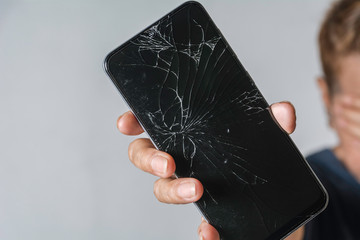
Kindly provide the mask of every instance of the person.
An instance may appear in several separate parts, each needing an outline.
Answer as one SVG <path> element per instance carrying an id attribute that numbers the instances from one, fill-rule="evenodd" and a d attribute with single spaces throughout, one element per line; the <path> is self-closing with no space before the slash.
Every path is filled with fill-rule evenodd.
<path id="1" fill-rule="evenodd" d="M 317 80 L 322 94 L 322 98 L 329 116 L 330 125 L 338 135 L 338 145 L 331 149 L 326 149 L 312 155 L 307 158 L 311 166 L 329 193 L 329 203 L 327 209 L 305 227 L 304 239 L 308 240 L 323 239 L 342 239 L 347 240 L 360 239 L 360 230 L 358 222 L 360 217 L 360 0 L 342 0 L 334 2 L 327 14 L 320 29 L 319 38 L 320 55 L 323 68 L 324 76 Z"/>
<path id="2" fill-rule="evenodd" d="M 336 132 L 339 140 L 337 146 L 331 149 L 326 149 L 312 155 L 307 158 L 314 171 L 327 189 L 330 199 L 327 209 L 317 217 L 290 235 L 287 240 L 339 239 L 344 240 L 360 239 L 360 229 L 357 222 L 360 217 L 360 68 L 360 0 L 339 0 L 334 3 L 328 12 L 322 24 L 319 36 L 320 55 L 324 73 L 324 77 L 318 78 L 318 83 L 329 118 L 330 125 Z M 142 138 L 132 142 L 129 147 L 129 157 L 133 164 L 142 170 L 160 177 L 154 184 L 154 193 L 158 200 L 165 203 L 184 204 L 197 201 L 202 195 L 204 189 L 198 180 L 191 178 L 172 179 L 176 167 L 173 159 L 169 154 L 156 150 L 150 140 Z M 290 102 L 281 102 L 272 105 L 271 109 L 276 119 L 284 130 L 290 134 L 294 131 L 296 123 L 295 111 Z M 127 135 L 139 135 L 143 130 L 132 113 L 128 112 L 119 117 L 117 123 L 119 131 Z M 219 240 L 219 235 L 215 228 L 203 220 L 198 229 L 199 238 L 205 240 Z"/>

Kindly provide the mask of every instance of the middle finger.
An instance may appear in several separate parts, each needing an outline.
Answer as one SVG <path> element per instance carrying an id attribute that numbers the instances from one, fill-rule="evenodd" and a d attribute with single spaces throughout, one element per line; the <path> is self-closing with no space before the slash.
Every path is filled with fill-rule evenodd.
<path id="1" fill-rule="evenodd" d="M 156 149 L 149 139 L 140 138 L 133 141 L 129 146 L 129 158 L 134 165 L 140 169 L 144 171 L 160 177 L 165 178 L 169 177 L 173 175 L 175 171 L 175 163 L 173 158 L 167 153 L 160 151 Z"/>

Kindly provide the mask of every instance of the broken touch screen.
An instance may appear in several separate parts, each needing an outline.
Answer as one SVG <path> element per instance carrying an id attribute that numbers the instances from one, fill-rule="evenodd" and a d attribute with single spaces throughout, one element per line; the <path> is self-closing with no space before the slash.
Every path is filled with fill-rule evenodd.
<path id="1" fill-rule="evenodd" d="M 187 2 L 164 17 L 109 54 L 105 61 L 105 69 L 158 149 L 168 152 L 174 157 L 176 164 L 176 173 L 178 177 L 192 177 L 200 180 L 204 186 L 204 195 L 196 204 L 206 219 L 219 231 L 222 238 L 226 240 L 249 239 L 280 239 L 320 212 L 326 206 L 327 194 L 289 137 L 277 124 L 272 116 L 268 105 L 224 38 L 202 6 L 195 2 Z"/>

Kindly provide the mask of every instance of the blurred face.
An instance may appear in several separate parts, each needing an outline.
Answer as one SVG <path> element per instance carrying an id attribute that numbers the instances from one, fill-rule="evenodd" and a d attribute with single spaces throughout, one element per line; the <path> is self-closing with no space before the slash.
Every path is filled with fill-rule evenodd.
<path id="1" fill-rule="evenodd" d="M 340 59 L 339 64 L 339 69 L 337 81 L 339 91 L 332 96 L 329 95 L 329 92 L 324 80 L 320 79 L 319 84 L 323 94 L 323 99 L 329 113 L 331 126 L 332 126 L 339 136 L 340 144 L 351 148 L 355 147 L 360 149 L 360 54 L 353 54 Z"/>
<path id="2" fill-rule="evenodd" d="M 340 89 L 340 94 L 343 94 L 355 97 L 360 97 L 360 54 L 355 54 L 342 58 L 339 63 L 340 64 L 339 68 L 340 72 L 339 73 L 339 77 L 338 81 Z"/>

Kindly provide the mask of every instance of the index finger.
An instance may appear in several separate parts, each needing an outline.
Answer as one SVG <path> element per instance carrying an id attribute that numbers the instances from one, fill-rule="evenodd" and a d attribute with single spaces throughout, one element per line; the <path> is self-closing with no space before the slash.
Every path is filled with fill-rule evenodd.
<path id="1" fill-rule="evenodd" d="M 294 106 L 289 102 L 283 101 L 285 102 L 279 102 L 271 105 L 271 110 L 275 118 L 282 128 L 289 134 L 290 134 L 295 131 L 296 123 L 296 115 Z"/>
<path id="2" fill-rule="evenodd" d="M 141 126 L 136 118 L 132 112 L 128 111 L 119 117 L 117 121 L 117 126 L 120 132 L 126 135 L 138 135 L 144 132 L 143 128 Z"/>

